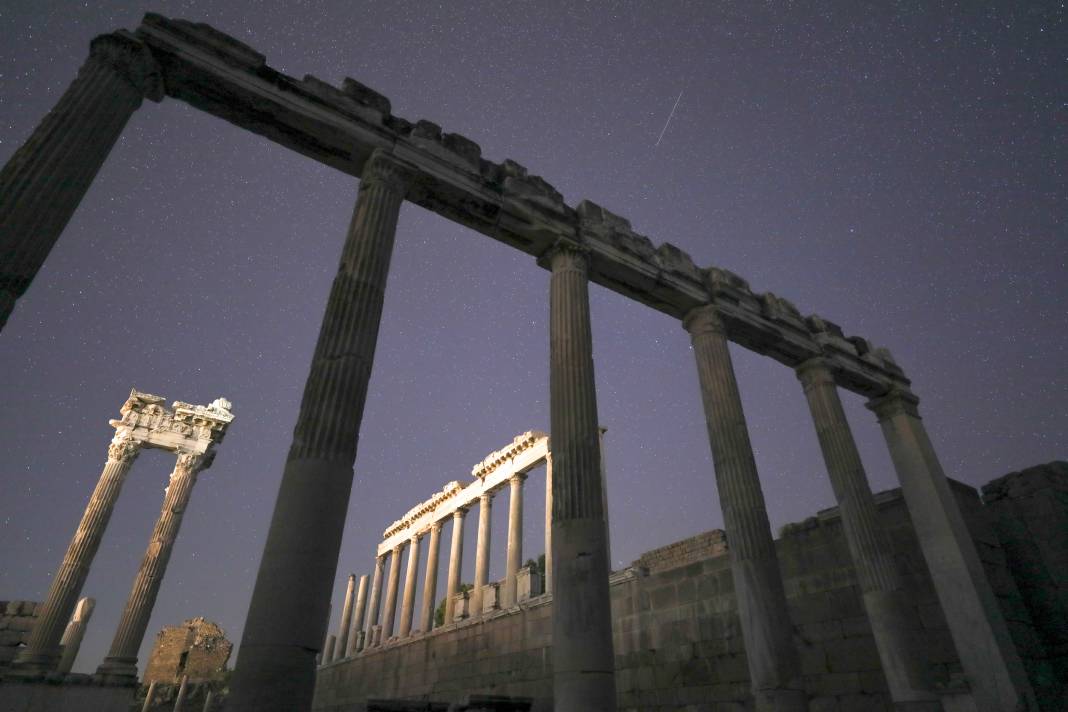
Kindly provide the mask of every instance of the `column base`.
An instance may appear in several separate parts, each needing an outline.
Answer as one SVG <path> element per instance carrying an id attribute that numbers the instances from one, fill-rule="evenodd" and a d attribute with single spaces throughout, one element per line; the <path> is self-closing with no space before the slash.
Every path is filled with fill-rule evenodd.
<path id="1" fill-rule="evenodd" d="M 108 656 L 97 669 L 95 677 L 108 684 L 119 684 L 125 681 L 138 679 L 137 658 L 125 658 Z"/>
<path id="2" fill-rule="evenodd" d="M 808 712 L 808 695 L 805 691 L 797 690 L 780 689 L 778 690 L 763 690 L 753 691 L 756 712 Z"/>

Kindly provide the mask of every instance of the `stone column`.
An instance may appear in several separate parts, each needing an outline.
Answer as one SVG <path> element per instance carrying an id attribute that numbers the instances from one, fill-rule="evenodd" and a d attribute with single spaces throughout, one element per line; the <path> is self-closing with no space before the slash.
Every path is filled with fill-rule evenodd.
<path id="1" fill-rule="evenodd" d="M 334 634 L 328 634 L 326 641 L 325 641 L 321 660 L 321 664 L 324 666 L 333 662 L 337 639 Z"/>
<path id="2" fill-rule="evenodd" d="M 433 628 L 438 574 L 438 563 L 440 547 L 440 537 L 442 524 L 439 520 L 431 525 L 428 547 L 428 555 L 424 583 L 423 601 L 420 619 L 421 631 L 425 634 L 430 632 Z"/>
<path id="3" fill-rule="evenodd" d="M 987 579 L 976 548 L 918 412 L 918 398 L 910 392 L 896 389 L 869 402 L 868 406 L 877 416 L 901 485 L 906 504 L 964 671 L 967 675 L 978 712 L 1038 709 L 1033 691 L 995 595 Z"/>
<path id="4" fill-rule="evenodd" d="M 506 563 L 506 571 L 502 607 L 509 607 L 515 605 L 517 598 L 517 576 L 522 563 L 522 532 L 523 528 L 522 495 L 523 482 L 527 477 L 523 474 L 517 473 L 510 478 L 510 495 L 509 524 Z"/>
<path id="5" fill-rule="evenodd" d="M 446 592 L 444 620 L 446 624 L 452 624 L 455 613 L 455 602 L 454 597 L 459 591 L 461 583 L 460 579 L 462 564 L 463 532 L 464 520 L 467 510 L 462 508 L 453 512 L 453 525 L 449 567 Z"/>
<path id="6" fill-rule="evenodd" d="M 163 84 L 159 68 L 147 47 L 126 31 L 96 37 L 90 44 L 90 55 L 71 85 L 25 143 L 14 153 L 0 173 L 0 330 L 7 321 L 15 302 L 28 288 L 134 111 L 141 105 L 144 96 L 158 102 L 163 98 Z"/>
<path id="7" fill-rule="evenodd" d="M 355 574 L 351 574 L 348 578 L 338 635 L 336 654 L 339 659 L 345 658 L 347 654 L 356 582 L 356 578 Z"/>
<path id="8" fill-rule="evenodd" d="M 212 708 L 213 698 L 213 690 L 209 689 L 206 694 L 203 709 L 202 707 L 202 712 L 211 712 Z"/>
<path id="9" fill-rule="evenodd" d="M 732 574 L 754 698 L 757 711 L 801 711 L 807 709 L 806 695 L 800 682 L 800 664 L 793 640 L 793 627 L 788 614 L 784 589 L 769 522 L 729 351 L 726 331 L 713 305 L 704 305 L 690 311 L 682 322 L 691 336 L 714 463 L 715 475 L 728 543 Z"/>
<path id="10" fill-rule="evenodd" d="M 230 712 L 288 712 L 309 706 L 314 692 L 315 656 L 328 622 L 328 610 L 353 479 L 353 464 L 377 339 L 397 220 L 410 177 L 393 158 L 379 148 L 363 166 L 358 197 L 320 331 L 249 608 L 228 704 Z"/>
<path id="11" fill-rule="evenodd" d="M 98 668 L 97 674 L 137 679 L 137 655 L 143 639 L 176 538 L 198 474 L 207 462 L 205 456 L 199 454 L 179 453 L 167 487 L 162 509 L 128 599 L 108 655 Z"/>
<path id="12" fill-rule="evenodd" d="M 27 644 L 12 663 L 12 674 L 30 676 L 51 672 L 59 661 L 61 636 L 72 614 L 127 474 L 141 446 L 127 431 L 119 429 L 109 446 L 107 462 L 58 571 L 54 577 Z"/>
<path id="13" fill-rule="evenodd" d="M 884 526 L 880 521 L 878 511 L 829 366 L 823 358 L 807 360 L 797 368 L 797 375 L 803 386 L 838 506 L 844 532 L 892 700 L 897 706 L 911 710 L 928 709 L 939 712 L 941 705 L 932 689 L 926 653 L 919 636 L 915 613 L 909 614 L 907 597 Z"/>
<path id="14" fill-rule="evenodd" d="M 544 554 L 544 591 L 549 594 L 552 590 L 552 511 L 553 507 L 552 488 L 552 457 L 551 452 L 546 455 L 545 485 L 546 489 L 545 500 L 545 530 L 544 537 L 545 541 Z"/>
<path id="15" fill-rule="evenodd" d="M 81 599 L 78 603 L 72 618 L 65 630 L 61 640 L 62 654 L 56 671 L 63 674 L 70 673 L 77 656 L 89 621 L 95 606 L 95 599 L 86 597 Z"/>
<path id="16" fill-rule="evenodd" d="M 152 705 L 154 695 L 157 682 L 153 680 L 150 684 L 146 693 L 146 697 L 141 712 L 150 712 Z"/>
<path id="17" fill-rule="evenodd" d="M 183 675 L 173 710 L 173 712 L 180 712 L 184 704 L 187 695 L 188 683 L 188 675 Z"/>
<path id="18" fill-rule="evenodd" d="M 367 616 L 367 636 L 365 640 L 368 647 L 374 646 L 375 642 L 373 635 L 373 630 L 380 622 L 380 610 L 381 588 L 383 573 L 385 555 L 376 556 Z"/>
<path id="19" fill-rule="evenodd" d="M 381 638 L 380 642 L 386 641 L 393 635 L 396 612 L 397 593 L 399 582 L 400 562 L 404 545 L 398 545 L 392 551 L 386 596 Z"/>
<path id="20" fill-rule="evenodd" d="M 553 631 L 553 665 L 554 709 L 560 712 L 584 710 L 616 710 L 614 661 L 608 576 L 609 572 L 607 532 L 602 487 L 598 425 L 588 291 L 588 256 L 578 248 L 560 243 L 549 255 L 551 269 L 550 300 L 550 402 L 551 440 L 553 451 L 552 552 L 554 592 Z"/>
<path id="21" fill-rule="evenodd" d="M 492 493 L 483 493 L 480 497 L 480 506 L 476 553 L 475 581 L 471 592 L 470 605 L 472 617 L 480 617 L 482 613 L 483 588 L 488 582 L 492 498 Z"/>
<path id="22" fill-rule="evenodd" d="M 345 657 L 350 657 L 362 650 L 362 646 L 359 643 L 359 634 L 363 629 L 365 617 L 366 599 L 368 584 L 368 575 L 362 575 L 359 580 L 355 606 L 348 644 L 345 653 Z"/>
<path id="23" fill-rule="evenodd" d="M 417 583 L 417 574 L 420 551 L 420 535 L 413 535 L 409 542 L 409 555 L 405 580 L 405 585 L 402 600 L 401 614 L 398 637 L 406 637 L 410 636 L 415 604 L 415 590 Z"/>

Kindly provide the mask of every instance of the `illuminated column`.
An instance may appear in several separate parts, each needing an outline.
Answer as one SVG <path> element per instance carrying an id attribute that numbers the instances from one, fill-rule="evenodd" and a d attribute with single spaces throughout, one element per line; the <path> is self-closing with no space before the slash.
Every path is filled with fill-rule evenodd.
<path id="1" fill-rule="evenodd" d="M 79 601 L 74 614 L 64 633 L 61 641 L 62 651 L 61 657 L 56 671 L 65 675 L 71 671 L 77 656 L 89 621 L 95 606 L 95 599 L 86 597 Z"/>
<path id="2" fill-rule="evenodd" d="M 506 569 L 502 607 L 510 607 L 516 603 L 517 593 L 516 581 L 519 570 L 522 565 L 522 532 L 523 482 L 527 476 L 517 473 L 510 478 L 510 494 L 509 525 L 507 546 Z"/>
<path id="3" fill-rule="evenodd" d="M 398 591 L 400 570 L 400 564 L 404 544 L 398 544 L 392 551 L 386 597 L 381 641 L 386 641 L 393 635 L 396 616 L 396 607 Z"/>
<path id="4" fill-rule="evenodd" d="M 489 559 L 490 553 L 490 539 L 492 494 L 485 493 L 480 496 L 480 503 L 479 522 L 477 538 L 475 579 L 469 603 L 471 617 L 482 617 L 483 589 L 488 582 Z"/>
<path id="5" fill-rule="evenodd" d="M 380 610 L 381 588 L 383 573 L 385 555 L 376 556 L 371 589 L 370 600 L 368 606 L 366 635 L 365 640 L 365 647 L 372 647 L 376 642 L 373 635 L 375 626 L 379 625 L 380 620 Z"/>
<path id="6" fill-rule="evenodd" d="M 347 652 L 349 648 L 349 638 L 354 601 L 356 582 L 356 578 L 355 574 L 350 574 L 348 578 L 337 640 L 336 655 L 337 659 L 343 659 L 347 656 Z"/>
<path id="7" fill-rule="evenodd" d="M 444 621 L 446 625 L 452 623 L 455 610 L 454 596 L 459 592 L 462 561 L 463 535 L 463 528 L 464 520 L 467 510 L 462 508 L 453 512 L 453 526 L 449 567 L 447 583 Z"/>
<path id="8" fill-rule="evenodd" d="M 442 524 L 439 520 L 431 525 L 428 547 L 428 555 L 424 583 L 423 602 L 420 619 L 420 628 L 423 634 L 429 633 L 433 629 L 438 573 L 438 562 L 440 546 L 440 537 Z"/>
<path id="9" fill-rule="evenodd" d="M 402 602 L 400 623 L 398 637 L 409 637 L 414 616 L 415 598 L 415 590 L 417 583 L 417 573 L 420 554 L 420 535 L 416 534 L 412 536 L 409 542 L 409 555 Z"/>
<path id="10" fill-rule="evenodd" d="M 552 510 L 553 506 L 552 491 L 552 457 L 551 452 L 546 455 L 545 486 L 546 490 L 545 501 L 545 518 L 544 577 L 544 591 L 549 594 L 552 590 Z"/>
<path id="11" fill-rule="evenodd" d="M 359 635 L 363 629 L 365 618 L 366 599 L 368 584 L 368 575 L 362 575 L 359 580 L 358 590 L 348 644 L 345 653 L 345 657 L 349 657 L 361 651 L 362 647 L 359 643 Z"/>

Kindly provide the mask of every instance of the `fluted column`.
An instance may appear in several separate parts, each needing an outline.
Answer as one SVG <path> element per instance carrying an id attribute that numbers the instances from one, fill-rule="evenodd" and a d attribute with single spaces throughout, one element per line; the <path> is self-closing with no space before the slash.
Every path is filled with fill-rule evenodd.
<path id="1" fill-rule="evenodd" d="M 354 612 L 347 645 L 345 652 L 345 657 L 350 657 L 362 650 L 359 639 L 359 634 L 363 629 L 365 617 L 366 600 L 368 585 L 368 575 L 362 575 L 359 580 Z"/>
<path id="2" fill-rule="evenodd" d="M 358 198 L 326 309 L 301 404 L 243 634 L 228 709 L 232 712 L 278 712 L 307 708 L 314 694 L 315 657 L 328 623 L 328 610 L 350 495 L 359 431 L 374 357 L 398 215 L 410 176 L 390 155 L 378 149 L 363 167 Z"/>
<path id="3" fill-rule="evenodd" d="M 81 599 L 78 603 L 72 618 L 65 630 L 61 640 L 62 651 L 60 660 L 56 671 L 64 675 L 71 671 L 79 651 L 88 624 L 95 607 L 95 602 L 93 598 L 86 597 Z"/>
<path id="4" fill-rule="evenodd" d="M 553 507 L 552 488 L 552 455 L 550 451 L 546 456 L 545 485 L 545 526 L 544 537 L 545 541 L 544 548 L 544 591 L 549 594 L 552 590 L 552 511 Z"/>
<path id="5" fill-rule="evenodd" d="M 490 537 L 492 498 L 492 493 L 484 493 L 480 497 L 479 525 L 478 525 L 476 553 L 475 579 L 469 602 L 471 617 L 482 617 L 483 588 L 488 582 L 489 561 L 491 541 Z"/>
<path id="6" fill-rule="evenodd" d="M 368 605 L 367 622 L 365 642 L 365 647 L 371 647 L 376 644 L 373 635 L 374 627 L 380 624 L 380 611 L 381 589 L 383 574 L 385 555 L 376 556 L 371 589 L 370 600 Z"/>
<path id="7" fill-rule="evenodd" d="M 438 562 L 440 550 L 440 537 L 442 524 L 439 520 L 431 525 L 428 546 L 428 555 L 424 580 L 423 600 L 420 618 L 420 628 L 423 634 L 429 633 L 433 629 L 437 587 L 438 569 Z"/>
<path id="8" fill-rule="evenodd" d="M 146 96 L 157 102 L 164 96 L 160 71 L 148 48 L 129 33 L 122 31 L 97 37 L 90 43 L 90 54 L 75 80 L 25 143 L 14 153 L 0 173 L 0 330 L 7 321 L 15 302 L 28 288 L 134 111 Z"/>
<path id="9" fill-rule="evenodd" d="M 415 590 L 417 583 L 417 574 L 420 551 L 420 535 L 414 535 L 409 542 L 409 555 L 405 580 L 405 586 L 402 601 L 401 615 L 398 635 L 403 638 L 410 635 L 414 615 L 415 599 Z"/>
<path id="10" fill-rule="evenodd" d="M 803 386 L 838 506 L 844 532 L 892 700 L 900 708 L 941 710 L 941 706 L 931 687 L 925 650 L 920 638 L 915 615 L 909 613 L 907 597 L 885 529 L 882 523 L 847 419 L 840 400 L 832 371 L 824 358 L 807 360 L 797 368 L 797 375 Z"/>
<path id="11" fill-rule="evenodd" d="M 918 398 L 910 392 L 896 389 L 869 402 L 868 406 L 878 417 L 928 569 L 979 712 L 1038 709 L 1033 691 L 997 600 L 987 578 L 976 548 L 918 412 Z"/>
<path id="12" fill-rule="evenodd" d="M 385 603 L 384 617 L 381 638 L 382 643 L 388 640 L 393 634 L 396 615 L 396 608 L 400 569 L 400 563 L 404 545 L 398 545 L 392 551 Z"/>
<path id="13" fill-rule="evenodd" d="M 59 661 L 61 636 L 72 614 L 127 474 L 142 445 L 125 430 L 118 430 L 109 447 L 107 462 L 58 571 L 54 577 L 28 642 L 13 662 L 12 673 L 19 675 L 36 675 L 52 671 Z"/>
<path id="14" fill-rule="evenodd" d="M 351 574 L 348 578 L 337 640 L 336 657 L 343 660 L 347 655 L 354 600 L 356 582 L 356 578 L 355 574 Z"/>
<path id="15" fill-rule="evenodd" d="M 527 479 L 525 475 L 517 473 L 510 478 L 510 493 L 509 524 L 506 561 L 506 569 L 502 607 L 509 607 L 516 604 L 517 597 L 517 576 L 522 563 L 522 537 L 523 521 L 522 501 L 523 481 Z"/>
<path id="16" fill-rule="evenodd" d="M 729 351 L 725 329 L 713 305 L 705 305 L 688 312 L 683 324 L 690 333 L 696 360 L 717 485 L 727 538 L 735 591 L 756 710 L 798 711 L 807 709 L 806 695 L 799 680 L 800 670 L 798 655 L 793 643 L 793 627 L 788 615 L 784 589 L 769 522 Z"/>
<path id="17" fill-rule="evenodd" d="M 613 648 L 609 588 L 608 540 L 605 519 L 588 290 L 588 256 L 577 248 L 563 244 L 555 247 L 549 257 L 552 274 L 550 288 L 550 398 L 551 440 L 553 451 L 552 551 L 554 596 L 553 625 L 553 665 L 554 709 L 558 712 L 616 709 Z"/>
<path id="18" fill-rule="evenodd" d="M 445 624 L 452 624 L 455 613 L 455 605 L 454 596 L 459 593 L 463 543 L 463 528 L 464 520 L 467 510 L 462 508 L 453 512 L 453 525 L 449 567 L 447 581 L 444 617 Z"/>
<path id="19" fill-rule="evenodd" d="M 180 453 L 166 489 L 162 508 L 121 618 L 108 655 L 98 668 L 97 674 L 137 678 L 137 654 L 143 639 L 189 499 L 198 474 L 205 465 L 206 457 L 200 454 Z"/>

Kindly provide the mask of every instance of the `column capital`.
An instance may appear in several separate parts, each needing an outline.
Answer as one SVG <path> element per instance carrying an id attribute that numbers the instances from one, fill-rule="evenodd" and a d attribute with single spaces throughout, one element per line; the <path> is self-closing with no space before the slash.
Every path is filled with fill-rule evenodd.
<path id="1" fill-rule="evenodd" d="M 479 497 L 481 505 L 491 504 L 494 493 L 492 492 L 483 492 Z"/>
<path id="2" fill-rule="evenodd" d="M 402 163 L 386 150 L 382 149 L 375 149 L 363 166 L 360 178 L 361 185 L 379 184 L 394 192 L 405 194 L 414 178 L 414 173 L 411 168 Z"/>
<path id="3" fill-rule="evenodd" d="M 584 273 L 588 271 L 589 263 L 590 248 L 582 244 L 566 238 L 560 237 L 538 257 L 537 262 L 541 267 L 549 269 L 554 272 L 565 270 L 576 270 Z"/>
<path id="4" fill-rule="evenodd" d="M 466 515 L 469 510 L 465 507 L 460 507 L 453 511 L 452 516 L 454 520 L 462 520 Z"/>
<path id="5" fill-rule="evenodd" d="M 111 461 L 125 463 L 131 463 L 138 455 L 142 446 L 142 442 L 133 437 L 131 433 L 124 430 L 116 431 L 116 433 L 108 447 L 108 460 Z"/>
<path id="6" fill-rule="evenodd" d="M 906 414 L 916 418 L 920 418 L 918 411 L 919 398 L 909 390 L 894 386 L 886 394 L 873 398 L 866 403 L 865 407 L 875 413 L 880 422 L 901 414 Z"/>
<path id="7" fill-rule="evenodd" d="M 432 533 L 440 533 L 443 527 L 443 521 L 439 520 L 432 523 L 429 528 L 428 531 Z"/>
<path id="8" fill-rule="evenodd" d="M 141 95 L 155 102 L 161 101 L 165 94 L 165 89 L 161 69 L 146 44 L 142 42 L 129 32 L 119 31 L 95 37 L 90 44 L 90 58 L 99 62 L 113 70 L 131 85 Z"/>
<path id="9" fill-rule="evenodd" d="M 726 330 L 717 308 L 714 304 L 704 304 L 690 310 L 684 317 L 682 321 L 683 327 L 694 337 L 705 334 L 717 334 L 726 338 Z"/>
<path id="10" fill-rule="evenodd" d="M 528 478 L 527 473 L 516 472 L 509 479 L 510 483 L 516 483 L 520 484 Z"/>
<path id="11" fill-rule="evenodd" d="M 806 392 L 819 385 L 835 385 L 833 369 L 829 361 L 820 355 L 804 361 L 795 368 L 795 373 Z"/>
<path id="12" fill-rule="evenodd" d="M 391 550 L 394 555 L 399 558 L 402 553 L 404 545 L 407 543 L 405 542 L 401 542 L 394 546 L 392 550 Z"/>
<path id="13" fill-rule="evenodd" d="M 214 453 L 192 453 L 178 450 L 176 464 L 172 476 L 173 477 L 184 475 L 196 474 L 210 465 Z"/>

